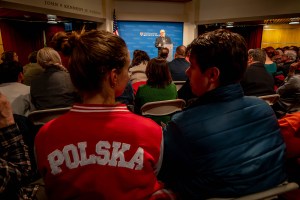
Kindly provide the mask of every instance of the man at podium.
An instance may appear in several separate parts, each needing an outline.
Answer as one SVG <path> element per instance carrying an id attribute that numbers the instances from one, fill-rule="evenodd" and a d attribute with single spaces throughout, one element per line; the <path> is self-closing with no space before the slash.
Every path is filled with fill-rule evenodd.
<path id="1" fill-rule="evenodd" d="M 159 53 L 162 47 L 165 47 L 166 44 L 172 44 L 172 42 L 170 38 L 171 37 L 166 36 L 166 33 L 164 29 L 161 29 L 160 32 L 160 36 L 156 38 L 155 45 L 156 48 L 158 48 L 158 56 L 159 54 Z"/>

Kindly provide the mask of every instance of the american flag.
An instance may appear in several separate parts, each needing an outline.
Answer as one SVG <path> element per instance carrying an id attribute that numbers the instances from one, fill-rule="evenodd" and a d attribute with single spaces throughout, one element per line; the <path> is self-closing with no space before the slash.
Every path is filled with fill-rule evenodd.
<path id="1" fill-rule="evenodd" d="M 113 34 L 118 35 L 119 37 L 118 28 L 117 22 L 116 18 L 115 11 L 114 9 L 113 16 Z"/>

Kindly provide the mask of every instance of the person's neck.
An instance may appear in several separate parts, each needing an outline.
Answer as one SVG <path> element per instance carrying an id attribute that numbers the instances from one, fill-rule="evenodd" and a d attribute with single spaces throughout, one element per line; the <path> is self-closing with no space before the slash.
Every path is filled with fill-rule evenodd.
<path id="1" fill-rule="evenodd" d="M 100 104 L 115 105 L 116 103 L 114 94 L 113 94 L 110 92 L 106 91 L 106 92 L 93 93 L 89 93 L 83 94 L 83 104 Z"/>

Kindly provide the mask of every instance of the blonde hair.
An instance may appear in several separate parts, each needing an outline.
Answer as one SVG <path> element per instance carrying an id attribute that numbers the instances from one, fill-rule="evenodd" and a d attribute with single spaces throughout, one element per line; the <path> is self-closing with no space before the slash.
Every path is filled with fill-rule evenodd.
<path id="1" fill-rule="evenodd" d="M 41 66 L 46 69 L 47 68 L 51 67 L 64 68 L 62 65 L 61 58 L 57 51 L 52 48 L 48 47 L 43 47 L 45 48 L 40 49 L 37 54 L 37 63 Z"/>

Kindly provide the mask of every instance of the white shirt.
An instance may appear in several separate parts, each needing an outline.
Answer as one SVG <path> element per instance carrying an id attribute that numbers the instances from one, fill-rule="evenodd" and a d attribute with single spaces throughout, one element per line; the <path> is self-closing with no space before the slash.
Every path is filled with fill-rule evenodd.
<path id="1" fill-rule="evenodd" d="M 0 92 L 5 95 L 11 104 L 13 111 L 14 114 L 20 114 L 18 115 L 28 116 L 29 112 L 35 109 L 31 103 L 30 92 L 30 86 L 25 85 L 21 83 L 15 82 L 11 82 L 9 83 L 4 83 L 0 84 Z"/>

